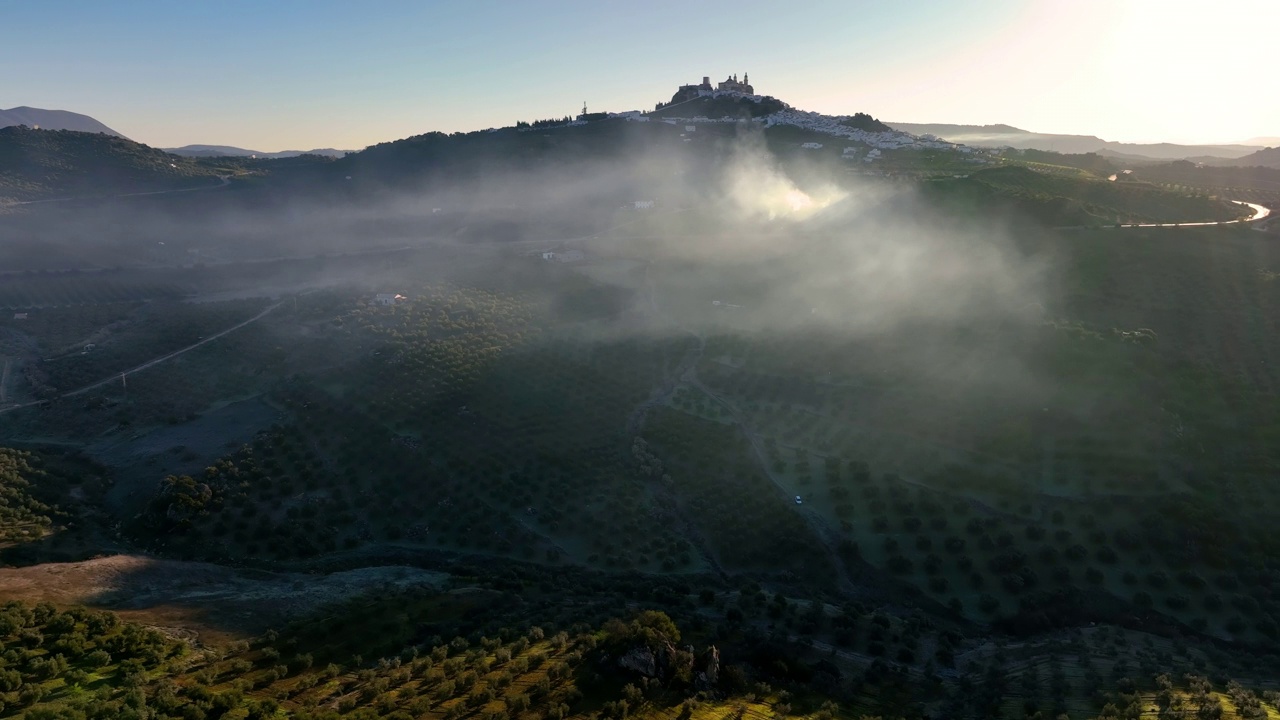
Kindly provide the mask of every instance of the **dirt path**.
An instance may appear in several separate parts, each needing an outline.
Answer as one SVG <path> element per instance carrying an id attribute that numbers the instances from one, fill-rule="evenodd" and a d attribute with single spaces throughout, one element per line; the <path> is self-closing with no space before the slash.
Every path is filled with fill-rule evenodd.
<path id="1" fill-rule="evenodd" d="M 651 396 L 637 407 L 628 418 L 627 428 L 630 435 L 638 435 L 649 410 L 667 402 L 681 384 L 695 387 L 724 408 L 749 441 L 759 467 L 780 492 L 782 502 L 791 502 L 791 496 L 785 486 L 772 471 L 761 438 L 734 405 L 701 383 L 697 376 L 697 365 L 705 352 L 706 338 L 701 334 L 682 326 L 683 331 L 698 339 L 697 347 L 689 351 L 673 373 L 669 374 Z M 844 561 L 836 550 L 838 539 L 825 521 L 809 508 L 798 510 L 822 543 L 838 573 L 838 580 L 841 590 L 854 595 L 856 590 Z M 645 283 L 649 290 L 651 308 L 656 320 L 660 314 L 655 287 L 646 267 Z M 723 575 L 723 571 L 704 548 L 700 548 L 713 563 L 713 567 Z"/>
<path id="2" fill-rule="evenodd" d="M 759 468 L 778 490 L 783 503 L 792 502 L 792 497 L 785 484 L 777 476 L 770 465 L 762 437 L 752 428 L 738 408 L 703 384 L 696 376 L 696 365 L 685 374 L 683 380 L 698 389 L 726 410 L 747 439 L 752 448 L 752 453 Z M 841 591 L 850 594 L 857 594 L 856 587 L 849 575 L 849 569 L 836 549 L 840 540 L 828 524 L 819 514 L 807 507 L 797 509 L 821 542 L 838 574 L 838 580 Z"/>
<path id="3" fill-rule="evenodd" d="M 662 384 L 653 392 L 649 398 L 636 407 L 628 417 L 627 428 L 629 436 L 639 434 L 649 411 L 656 407 L 667 403 L 675 393 L 678 387 L 695 368 L 705 349 L 705 342 L 700 336 L 698 346 L 687 352 L 675 369 L 665 377 Z"/>
<path id="4" fill-rule="evenodd" d="M 259 320 L 280 306 L 285 301 L 279 301 L 265 309 L 256 315 L 248 319 L 188 346 L 153 359 L 135 367 L 91 384 L 60 394 L 57 398 L 66 398 L 76 396 L 116 381 L 181 355 L 255 322 Z M 23 408 L 37 405 L 45 401 L 39 400 L 0 409 L 0 414 Z"/>

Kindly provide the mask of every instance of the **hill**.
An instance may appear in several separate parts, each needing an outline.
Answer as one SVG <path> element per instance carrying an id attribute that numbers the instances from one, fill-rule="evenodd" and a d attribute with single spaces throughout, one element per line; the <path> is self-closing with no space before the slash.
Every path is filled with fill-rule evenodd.
<path id="1" fill-rule="evenodd" d="M 1263 167 L 1280 169 L 1280 147 L 1267 147 L 1245 156 L 1228 161 L 1213 162 L 1209 164 L 1234 167 Z"/>
<path id="2" fill-rule="evenodd" d="M 1010 147 L 1022 149 L 1034 149 L 1066 153 L 1114 153 L 1157 160 L 1175 160 L 1198 156 L 1211 156 L 1230 159 L 1242 157 L 1254 151 L 1255 147 L 1246 145 L 1180 145 L 1169 143 L 1143 144 L 1113 142 L 1094 136 L 1038 133 L 1004 125 L 984 125 L 926 124 L 889 122 L 894 129 L 915 134 L 931 134 L 953 142 L 979 147 Z"/>
<path id="3" fill-rule="evenodd" d="M 217 169 L 186 158 L 181 158 L 118 136 L 65 130 L 38 130 L 20 126 L 0 127 L 0 198 L 23 201 L 67 196 L 112 195 L 190 187 L 216 180 Z"/>
<path id="4" fill-rule="evenodd" d="M 185 157 L 246 157 L 255 156 L 259 158 L 289 158 L 304 155 L 315 155 L 329 157 L 341 157 L 352 151 L 329 148 L 323 148 L 308 150 L 290 150 L 274 152 L 264 152 L 231 146 L 211 145 L 200 145 L 196 144 L 173 148 L 163 148 L 166 152 Z"/>
<path id="5" fill-rule="evenodd" d="M 119 137 L 125 136 L 89 116 L 62 110 L 51 110 L 21 106 L 5 110 L 0 110 L 0 128 L 12 126 L 25 125 L 29 127 L 50 130 L 68 130 L 93 133 L 103 133 Z"/>
<path id="6" fill-rule="evenodd" d="M 756 100 L 723 94 L 650 113 L 602 114 L 468 133 L 427 133 L 338 158 L 218 159 L 244 176 L 228 191 L 39 206 L 0 220 L 0 465 L 0 718 L 575 720 L 795 720 L 1143 717 L 1275 718 L 1280 626 L 1274 477 L 1280 465 L 1280 245 L 1248 226 L 1115 227 L 1116 220 L 1209 220 L 1241 212 L 1191 184 L 1123 171 L 1101 154 L 985 152 L 887 129 L 867 115 L 833 117 L 786 108 L 755 116 Z M 0 132 L 0 164 L 23 182 L 115 192 L 117 186 L 186 187 L 217 166 L 108 136 L 11 128 Z M 1280 170 L 1198 167 L 1186 162 L 1151 166 L 1225 179 Z"/>
<path id="7" fill-rule="evenodd" d="M 1011 165 L 978 171 L 967 178 L 930 183 L 926 187 L 940 198 L 962 199 L 962 206 L 1005 207 L 1036 218 L 1048 225 L 1064 227 L 1110 225 L 1115 223 L 1194 222 L 1235 220 L 1246 213 L 1241 207 L 1201 193 L 1177 193 L 1143 182 L 1114 182 L 1098 177 L 1044 173 L 1022 166 Z"/>

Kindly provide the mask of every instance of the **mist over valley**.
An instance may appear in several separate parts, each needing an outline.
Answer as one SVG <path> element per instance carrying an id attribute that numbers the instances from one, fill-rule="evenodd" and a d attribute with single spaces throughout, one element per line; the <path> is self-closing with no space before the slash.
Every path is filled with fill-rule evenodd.
<path id="1" fill-rule="evenodd" d="M 758 92 L 746 76 L 678 85 L 650 111 L 593 112 L 459 133 L 430 132 L 351 151 L 265 153 L 212 144 L 162 150 L 89 127 L 34 128 L 28 112 L 0 131 L 0 717 L 97 718 L 704 718 L 1269 717 L 1278 713 L 1280 607 L 1274 482 L 1280 463 L 1280 225 L 1280 170 L 1239 160 L 1272 151 L 1232 145 L 1213 163 L 1167 148 L 1136 158 L 1109 145 L 1053 148 L 1013 127 L 887 125 L 869 114 L 822 115 Z"/>

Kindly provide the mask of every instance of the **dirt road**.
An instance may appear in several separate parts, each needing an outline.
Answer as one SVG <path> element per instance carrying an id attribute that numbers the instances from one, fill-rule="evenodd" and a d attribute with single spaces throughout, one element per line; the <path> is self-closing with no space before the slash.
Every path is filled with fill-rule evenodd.
<path id="1" fill-rule="evenodd" d="M 257 321 L 282 305 L 284 301 L 279 301 L 265 309 L 256 315 L 240 323 L 201 340 L 193 344 L 148 361 L 140 365 L 104 379 L 62 394 L 56 397 L 61 398 L 72 397 L 120 380 L 128 376 L 174 358 L 217 339 Z M 37 405 L 45 401 L 41 400 L 0 408 L 0 414 L 23 408 Z"/>

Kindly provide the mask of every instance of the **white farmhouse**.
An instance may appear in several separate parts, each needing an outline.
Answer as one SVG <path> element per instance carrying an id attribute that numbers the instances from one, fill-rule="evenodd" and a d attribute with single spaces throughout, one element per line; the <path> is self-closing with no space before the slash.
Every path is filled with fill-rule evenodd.
<path id="1" fill-rule="evenodd" d="M 655 200 L 635 200 L 634 203 L 634 209 L 639 210 L 652 209 L 655 205 Z"/>
<path id="2" fill-rule="evenodd" d="M 808 149 L 815 150 L 823 148 L 823 144 L 814 142 L 805 142 L 800 146 L 804 149 Z"/>

